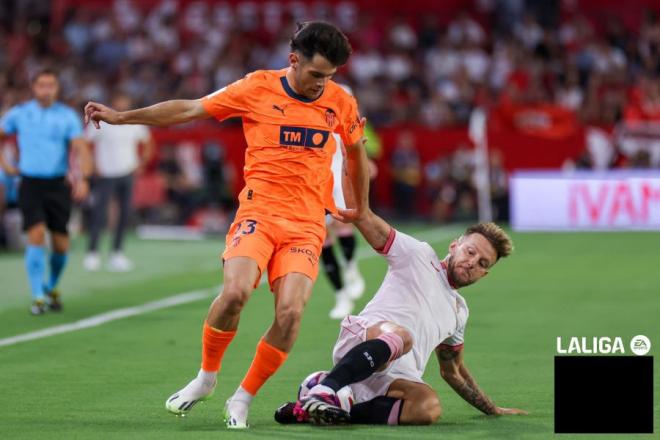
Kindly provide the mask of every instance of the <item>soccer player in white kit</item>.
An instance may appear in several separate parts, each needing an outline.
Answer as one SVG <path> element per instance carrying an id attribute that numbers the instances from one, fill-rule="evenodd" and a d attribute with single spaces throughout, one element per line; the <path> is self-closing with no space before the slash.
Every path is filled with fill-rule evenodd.
<path id="1" fill-rule="evenodd" d="M 359 315 L 346 317 L 342 322 L 340 334 L 333 351 L 334 368 L 322 382 L 311 390 L 308 396 L 295 404 L 282 405 L 276 414 L 276 420 L 285 423 L 308 421 L 319 424 L 352 423 L 383 424 L 432 424 L 441 416 L 440 402 L 434 390 L 423 381 L 422 376 L 431 354 L 435 351 L 443 379 L 465 400 L 486 414 L 527 414 L 519 409 L 498 407 L 479 387 L 463 363 L 463 339 L 469 311 L 466 302 L 456 289 L 472 284 L 486 275 L 499 258 L 508 256 L 512 249 L 512 242 L 505 232 L 493 223 L 476 224 L 468 228 L 463 235 L 451 242 L 447 256 L 441 260 L 430 245 L 396 230 L 373 212 L 369 211 L 354 222 L 369 244 L 387 259 L 389 267 L 384 280 L 374 297 Z M 339 408 L 335 392 L 350 384 L 357 402 L 349 413 Z M 293 416 L 286 419 L 284 411 Z"/>
<path id="2" fill-rule="evenodd" d="M 322 248 L 321 257 L 322 267 L 335 291 L 335 306 L 330 310 L 329 315 L 331 319 L 342 319 L 353 311 L 354 301 L 361 297 L 365 289 L 365 283 L 359 271 L 355 256 L 356 240 L 353 224 L 341 222 L 326 214 L 327 236 Z M 332 160 L 331 167 L 333 175 L 333 198 L 336 206 L 343 209 L 347 208 L 343 191 L 343 181 L 345 148 L 339 134 L 333 133 L 337 147 Z M 339 242 L 345 263 L 342 267 L 336 257 L 334 250 L 335 239 Z"/>

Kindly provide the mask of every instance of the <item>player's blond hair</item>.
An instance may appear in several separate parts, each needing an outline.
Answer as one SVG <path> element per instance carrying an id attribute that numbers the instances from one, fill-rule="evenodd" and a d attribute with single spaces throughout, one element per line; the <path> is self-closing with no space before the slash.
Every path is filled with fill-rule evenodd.
<path id="1" fill-rule="evenodd" d="M 506 232 L 500 227 L 494 223 L 490 222 L 480 223 L 469 226 L 463 235 L 466 236 L 477 233 L 483 236 L 491 243 L 497 254 L 497 259 L 509 256 L 513 250 L 513 242 Z"/>

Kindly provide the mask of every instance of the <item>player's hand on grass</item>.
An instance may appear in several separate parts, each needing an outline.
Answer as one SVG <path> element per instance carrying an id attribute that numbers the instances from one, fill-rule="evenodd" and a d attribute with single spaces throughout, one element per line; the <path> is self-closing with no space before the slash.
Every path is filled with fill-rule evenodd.
<path id="1" fill-rule="evenodd" d="M 513 408 L 506 408 L 498 407 L 497 406 L 495 415 L 526 415 L 530 414 L 526 411 L 521 409 Z"/>
<path id="2" fill-rule="evenodd" d="M 113 109 L 102 104 L 90 101 L 85 107 L 84 112 L 84 119 L 85 125 L 91 121 L 98 130 L 100 127 L 100 121 L 104 121 L 110 124 L 116 124 L 120 122 L 119 117 L 119 113 Z"/>

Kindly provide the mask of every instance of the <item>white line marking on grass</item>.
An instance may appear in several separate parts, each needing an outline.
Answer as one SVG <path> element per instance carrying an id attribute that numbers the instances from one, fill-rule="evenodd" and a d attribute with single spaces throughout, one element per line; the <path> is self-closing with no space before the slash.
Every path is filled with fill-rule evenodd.
<path id="1" fill-rule="evenodd" d="M 222 289 L 221 285 L 219 289 L 215 288 L 196 290 L 175 295 L 159 300 L 132 307 L 117 309 L 71 323 L 51 327 L 6 338 L 0 339 L 0 347 L 14 345 L 20 343 L 49 337 L 61 334 L 99 326 L 110 322 L 159 310 L 210 298 Z M 453 237 L 458 233 L 455 229 L 439 228 L 434 228 L 414 234 L 418 239 L 432 243 L 437 242 Z M 363 260 L 378 256 L 376 252 L 369 248 L 360 248 L 357 254 L 357 260 Z M 266 283 L 267 277 L 262 277 L 260 284 Z"/>
<path id="2" fill-rule="evenodd" d="M 19 343 L 48 337 L 61 334 L 99 326 L 109 322 L 158 310 L 192 302 L 211 297 L 210 289 L 187 292 L 137 306 L 119 309 L 97 315 L 71 323 L 50 327 L 40 330 L 18 335 L 11 337 L 0 339 L 0 347 L 12 345 Z"/>

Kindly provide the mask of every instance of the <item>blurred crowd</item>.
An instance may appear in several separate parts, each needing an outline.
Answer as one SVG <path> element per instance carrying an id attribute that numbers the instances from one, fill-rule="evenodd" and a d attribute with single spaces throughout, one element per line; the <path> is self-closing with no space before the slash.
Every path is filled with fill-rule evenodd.
<path id="1" fill-rule="evenodd" d="M 545 103 L 571 110 L 586 126 L 612 126 L 621 120 L 660 122 L 660 20 L 654 11 L 638 9 L 639 28 L 624 25 L 624 20 L 616 14 L 601 14 L 599 22 L 557 1 L 511 0 L 481 0 L 448 16 L 432 13 L 413 16 L 386 14 L 366 9 L 358 2 L 178 2 L 174 0 L 152 1 L 147 8 L 138 0 L 90 1 L 11 0 L 0 3 L 0 116 L 12 106 L 30 98 L 30 76 L 47 65 L 60 73 L 62 100 L 80 110 L 88 99 L 108 103 L 116 91 L 130 95 L 136 107 L 168 99 L 202 97 L 255 70 L 286 68 L 290 37 L 297 22 L 312 18 L 334 21 L 347 33 L 355 50 L 347 66 L 339 71 L 335 79 L 352 87 L 363 113 L 375 128 L 398 124 L 420 124 L 432 128 L 466 125 L 474 108 Z M 187 222 L 201 208 L 231 209 L 231 192 L 227 166 L 213 167 L 208 164 L 223 163 L 223 145 L 207 145 L 197 149 L 163 147 L 149 177 L 140 180 L 136 188 L 137 213 L 146 221 Z M 402 132 L 389 162 L 395 213 L 407 218 L 421 204 L 440 222 L 475 218 L 474 152 L 469 145 L 461 146 L 454 153 L 423 164 L 419 158 L 413 132 Z M 607 168 L 618 165 L 641 167 L 660 167 L 660 143 L 648 149 L 642 140 L 649 133 L 659 139 L 657 125 L 627 129 L 589 129 L 584 155 L 566 160 L 565 168 Z M 507 218 L 507 179 L 500 151 L 490 153 L 492 199 L 497 219 Z M 11 205 L 13 187 L 8 183 L 0 187 Z M 151 209 L 166 202 L 172 210 Z M 215 223 L 213 211 L 208 219 L 194 221 Z M 54 4 L 66 6 L 55 15 Z M 212 182 L 220 190 L 209 189 L 205 182 Z M 150 194 L 140 206 L 140 194 Z"/>
<path id="2" fill-rule="evenodd" d="M 349 34 L 355 52 L 339 79 L 353 86 L 363 111 L 375 126 L 410 121 L 434 127 L 465 123 L 474 105 L 503 102 L 553 102 L 578 112 L 583 120 L 592 123 L 613 123 L 622 117 L 629 103 L 639 99 L 651 99 L 650 105 L 660 106 L 660 21 L 653 11 L 639 10 L 641 25 L 638 29 L 627 29 L 615 13 L 596 25 L 577 11 L 560 13 L 559 2 L 504 0 L 483 1 L 478 18 L 463 10 L 441 24 L 438 14 L 409 17 L 392 16 L 385 20 L 359 8 L 359 2 L 319 3 L 307 6 L 303 3 L 220 3 L 190 2 L 183 7 L 173 0 L 162 0 L 148 10 L 133 0 L 114 0 L 99 14 L 99 9 L 79 1 L 65 12 L 62 23 L 46 23 L 34 19 L 34 8 L 22 8 L 17 5 L 44 2 L 18 2 L 11 21 L 6 19 L 0 29 L 0 70 L 5 72 L 0 83 L 1 111 L 29 96 L 28 75 L 45 63 L 60 69 L 65 100 L 78 107 L 90 99 L 107 102 L 114 90 L 128 92 L 139 106 L 174 97 L 198 97 L 210 93 L 256 69 L 275 69 L 287 66 L 288 40 L 297 22 L 312 17 L 333 20 Z"/>

